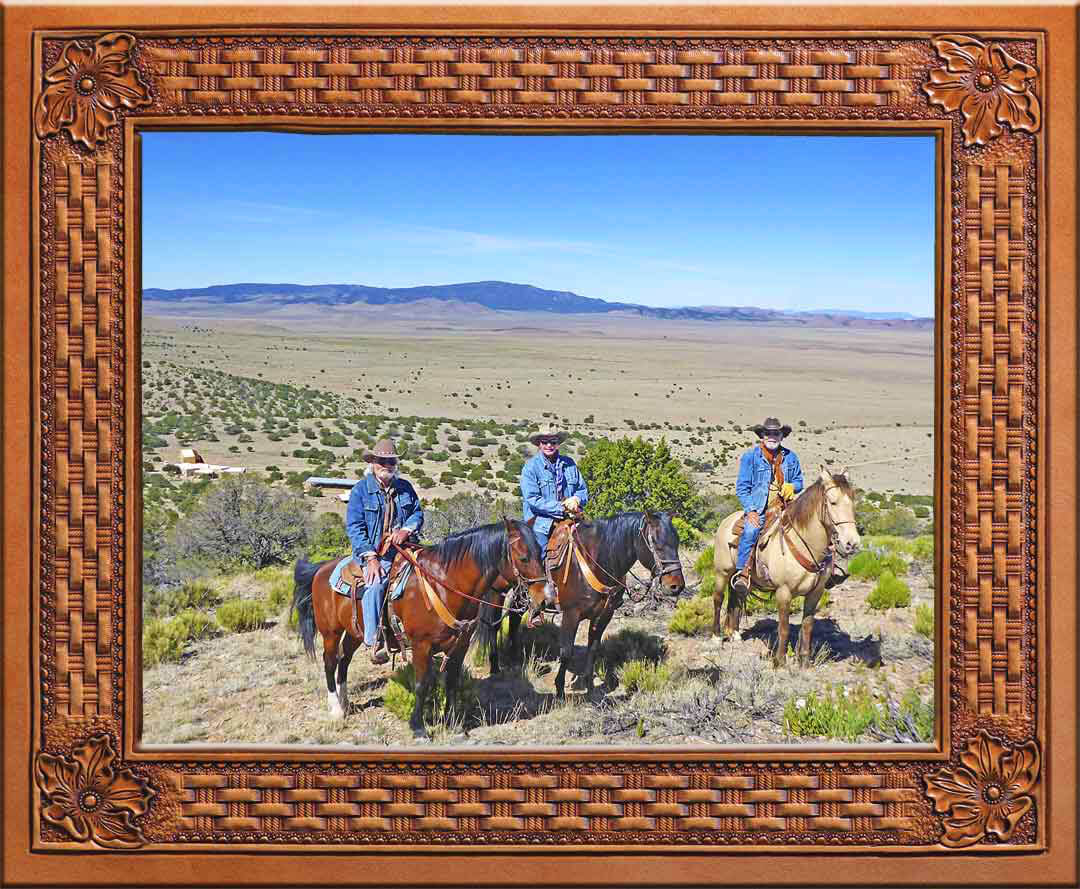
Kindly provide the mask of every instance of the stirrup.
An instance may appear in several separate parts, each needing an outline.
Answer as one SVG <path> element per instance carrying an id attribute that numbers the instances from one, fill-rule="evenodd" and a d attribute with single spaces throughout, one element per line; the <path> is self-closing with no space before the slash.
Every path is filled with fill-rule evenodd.
<path id="1" fill-rule="evenodd" d="M 748 595 L 750 590 L 750 580 L 742 569 L 733 575 L 730 582 L 731 589 L 741 595 Z"/>
<path id="2" fill-rule="evenodd" d="M 824 589 L 827 590 L 837 586 L 845 582 L 850 577 L 850 573 L 840 569 L 838 573 L 834 568 L 825 582 Z"/>

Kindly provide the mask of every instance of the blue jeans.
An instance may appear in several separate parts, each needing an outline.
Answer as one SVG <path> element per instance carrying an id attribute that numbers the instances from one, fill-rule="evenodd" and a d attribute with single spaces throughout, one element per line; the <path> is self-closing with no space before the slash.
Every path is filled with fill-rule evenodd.
<path id="1" fill-rule="evenodd" d="M 541 555 L 541 563 L 543 564 L 550 535 L 550 530 L 544 533 L 534 530 L 534 534 L 540 547 Z"/>
<path id="2" fill-rule="evenodd" d="M 737 553 L 736 570 L 742 570 L 745 566 L 747 561 L 762 531 L 760 513 L 759 514 L 759 523 L 758 527 L 753 527 L 748 518 L 744 518 L 744 526 L 739 543 Z M 748 515 L 744 512 L 744 517 Z"/>
<path id="3" fill-rule="evenodd" d="M 379 626 L 384 596 L 393 560 L 392 556 L 380 558 L 379 562 L 381 573 L 380 579 L 373 583 L 366 586 L 363 594 L 362 603 L 364 642 L 367 646 L 372 646 L 375 642 L 377 631 Z"/>

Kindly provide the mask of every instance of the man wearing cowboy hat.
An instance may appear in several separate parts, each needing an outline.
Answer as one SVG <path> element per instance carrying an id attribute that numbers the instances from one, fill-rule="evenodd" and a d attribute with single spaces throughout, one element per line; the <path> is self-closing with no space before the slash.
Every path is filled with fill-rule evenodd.
<path id="1" fill-rule="evenodd" d="M 423 526 L 424 514 L 413 485 L 398 476 L 398 456 L 393 441 L 384 438 L 362 457 L 370 465 L 364 477 L 353 486 L 348 504 L 345 523 L 355 562 L 363 566 L 365 590 L 362 602 L 365 644 L 374 647 L 371 660 L 378 665 L 389 661 L 380 621 L 385 588 L 397 546 L 418 535 Z"/>
<path id="2" fill-rule="evenodd" d="M 525 463 L 521 471 L 520 484 L 523 501 L 523 514 L 526 521 L 536 516 L 533 530 L 542 552 L 546 552 L 547 543 L 555 521 L 580 514 L 588 500 L 587 486 L 575 462 L 569 457 L 559 453 L 559 446 L 567 436 L 550 423 L 530 437 L 529 441 L 538 447 L 539 453 Z"/>
<path id="3" fill-rule="evenodd" d="M 759 438 L 758 446 L 745 452 L 740 461 L 735 493 L 744 509 L 745 521 L 737 552 L 736 573 L 732 579 L 732 587 L 743 597 L 749 592 L 750 581 L 748 560 L 762 530 L 763 517 L 766 510 L 780 502 L 788 502 L 803 489 L 803 478 L 799 459 L 795 453 L 781 445 L 781 440 L 793 431 L 790 426 L 781 424 L 778 419 L 770 417 L 752 429 Z"/>

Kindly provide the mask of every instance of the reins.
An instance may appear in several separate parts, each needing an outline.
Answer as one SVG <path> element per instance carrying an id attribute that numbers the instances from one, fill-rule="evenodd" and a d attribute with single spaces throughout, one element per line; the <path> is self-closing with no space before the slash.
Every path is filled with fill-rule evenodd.
<path id="1" fill-rule="evenodd" d="M 621 589 L 630 597 L 631 601 L 636 601 L 625 581 L 616 578 L 594 558 L 582 544 L 577 535 L 579 525 L 575 524 L 571 526 L 566 572 L 568 577 L 570 553 L 577 554 L 581 568 L 595 568 L 613 582 L 596 591 L 607 593 L 607 587 L 616 587 Z M 655 546 L 645 532 L 647 517 L 643 516 L 638 532 L 654 560 L 654 566 L 663 569 L 659 571 L 651 570 L 652 578 L 646 583 L 629 568 L 628 573 L 640 584 L 650 590 L 657 580 L 665 575 L 681 569 L 681 561 L 677 559 L 661 559 Z M 588 581 L 590 571 L 583 571 Z M 590 583 L 596 589 L 595 585 Z"/>
<path id="2" fill-rule="evenodd" d="M 526 608 L 517 609 L 512 605 L 502 605 L 472 595 L 459 590 L 436 577 L 426 570 L 407 548 L 399 547 L 397 551 L 413 566 L 425 588 L 426 595 L 442 621 L 450 627 L 457 627 L 461 622 L 451 614 L 441 600 L 429 586 L 434 583 L 446 590 L 462 598 L 508 612 L 518 611 L 523 614 Z M 533 583 L 546 580 L 546 576 L 526 577 L 521 574 L 514 560 L 511 548 L 513 541 L 508 533 L 507 538 L 507 560 L 510 565 L 516 580 L 513 589 L 519 590 Z"/>

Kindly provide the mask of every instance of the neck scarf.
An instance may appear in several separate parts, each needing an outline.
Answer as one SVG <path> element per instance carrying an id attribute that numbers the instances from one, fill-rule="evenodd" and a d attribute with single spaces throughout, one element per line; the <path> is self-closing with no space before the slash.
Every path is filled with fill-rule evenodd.
<path id="1" fill-rule="evenodd" d="M 771 465 L 773 474 L 773 482 L 778 488 L 784 484 L 784 478 L 782 454 L 782 447 L 778 446 L 774 452 L 770 452 L 763 443 L 759 446 L 767 462 Z"/>

